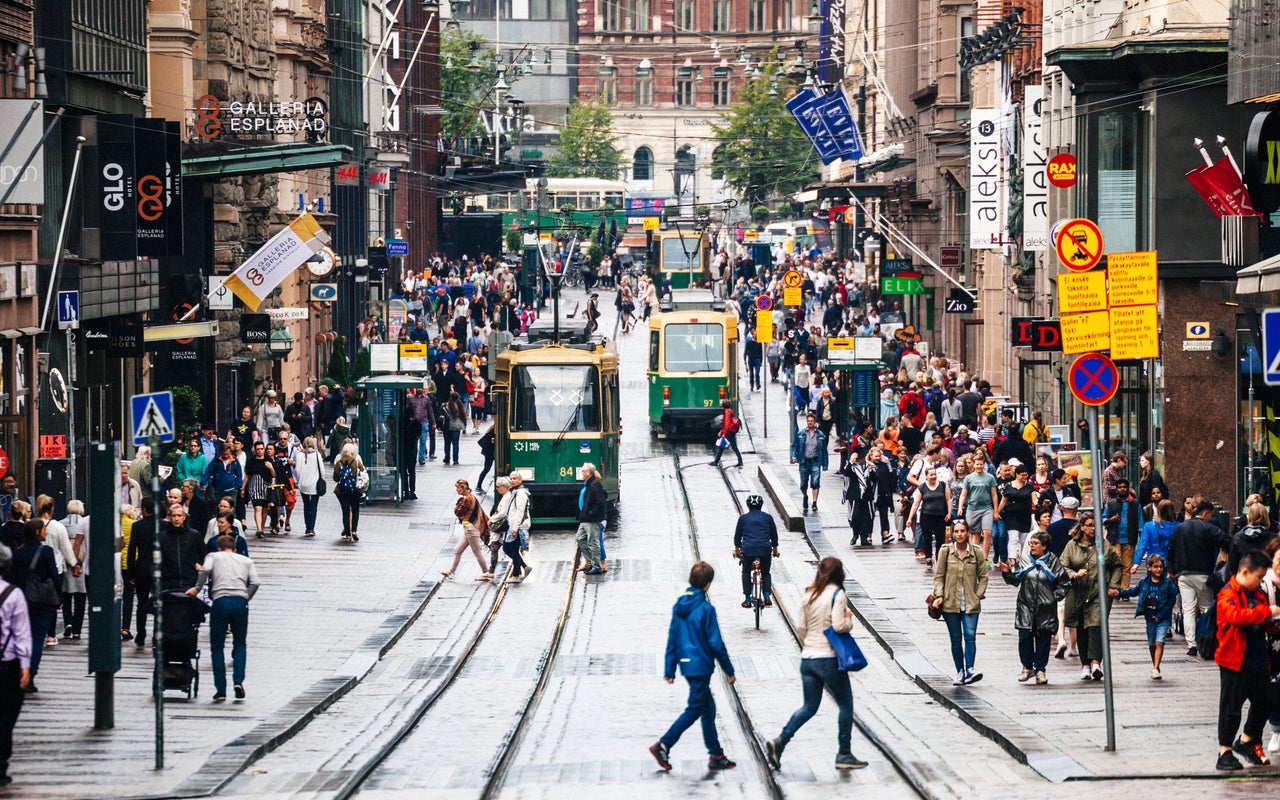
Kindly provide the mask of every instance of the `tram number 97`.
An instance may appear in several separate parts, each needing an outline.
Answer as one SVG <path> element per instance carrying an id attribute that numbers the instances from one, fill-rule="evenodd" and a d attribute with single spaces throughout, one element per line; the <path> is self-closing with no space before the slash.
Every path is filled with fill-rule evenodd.
<path id="1" fill-rule="evenodd" d="M 708 408 L 715 407 L 717 404 L 714 399 L 703 399 L 703 407 Z"/>

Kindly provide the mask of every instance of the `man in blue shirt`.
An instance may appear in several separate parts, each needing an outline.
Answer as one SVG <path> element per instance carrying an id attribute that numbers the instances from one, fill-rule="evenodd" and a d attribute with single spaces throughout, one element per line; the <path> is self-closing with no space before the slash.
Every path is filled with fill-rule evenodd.
<path id="1" fill-rule="evenodd" d="M 1129 570 L 1133 563 L 1134 552 L 1140 535 L 1142 520 L 1140 504 L 1137 498 L 1132 492 L 1128 480 L 1120 477 L 1115 483 L 1116 496 L 1107 502 L 1104 519 L 1108 540 L 1123 564 L 1122 575 L 1122 590 L 1129 588 Z"/>

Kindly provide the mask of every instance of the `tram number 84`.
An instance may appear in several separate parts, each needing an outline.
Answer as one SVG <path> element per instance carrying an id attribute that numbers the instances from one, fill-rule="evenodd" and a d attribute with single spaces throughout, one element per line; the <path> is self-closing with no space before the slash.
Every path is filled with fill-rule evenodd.
<path id="1" fill-rule="evenodd" d="M 576 478 L 576 468 L 571 466 L 567 467 L 562 465 L 559 469 L 559 476 L 563 478 Z"/>

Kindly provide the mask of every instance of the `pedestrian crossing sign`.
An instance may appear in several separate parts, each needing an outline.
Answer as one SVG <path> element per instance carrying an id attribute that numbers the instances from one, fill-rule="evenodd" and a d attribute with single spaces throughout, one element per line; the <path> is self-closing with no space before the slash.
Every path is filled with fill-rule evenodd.
<path id="1" fill-rule="evenodd" d="M 163 442 L 173 442 L 175 438 L 172 394 L 168 391 L 148 394 L 136 395 L 131 398 L 133 441 L 134 446 L 148 443 L 149 438 L 155 436 Z"/>

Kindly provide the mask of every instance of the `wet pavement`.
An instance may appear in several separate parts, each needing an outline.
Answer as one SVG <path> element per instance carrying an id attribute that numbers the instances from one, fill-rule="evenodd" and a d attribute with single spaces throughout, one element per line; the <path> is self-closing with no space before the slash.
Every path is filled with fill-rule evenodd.
<path id="1" fill-rule="evenodd" d="M 744 395 L 743 469 L 711 467 L 709 441 L 670 445 L 648 438 L 644 329 L 621 338 L 624 433 L 620 524 L 606 533 L 607 575 L 575 576 L 573 530 L 536 530 L 529 557 L 535 574 L 520 586 L 475 582 L 479 569 L 468 553 L 454 581 L 441 580 L 459 533 L 452 517 L 453 478 L 478 474 L 479 454 L 464 435 L 463 467 L 421 466 L 417 504 L 365 508 L 360 545 L 339 544 L 334 533 L 250 541 L 265 586 L 251 605 L 248 700 L 214 705 L 206 654 L 200 698 L 167 700 L 167 770 L 151 770 L 150 655 L 127 644 L 117 686 L 117 729 L 92 732 L 92 680 L 83 676 L 85 645 L 62 645 L 46 654 L 39 694 L 23 709 L 12 772 L 19 781 L 0 797 L 222 796 L 227 797 L 563 798 L 812 797 L 852 794 L 876 798 L 1131 797 L 1136 791 L 1188 797 L 1210 786 L 1219 797 L 1258 796 L 1259 784 L 1113 779 L 1118 776 L 1213 775 L 1199 767 L 1216 710 L 1216 671 L 1171 653 L 1163 686 L 1147 681 L 1145 641 L 1129 606 L 1116 609 L 1120 753 L 1101 753 L 1101 690 L 1053 662 L 1047 688 L 1018 684 L 1011 590 L 993 581 L 979 631 L 979 664 L 987 679 L 971 688 L 950 688 L 947 636 L 922 610 L 931 581 L 905 545 L 854 551 L 850 546 L 834 477 L 826 474 L 819 514 L 805 516 L 803 531 L 780 530 L 781 558 L 774 560 L 775 608 L 767 610 L 757 631 L 751 611 L 740 608 L 739 565 L 731 558 L 735 497 L 764 492 L 761 474 L 795 494 L 794 468 L 788 465 L 784 393 L 773 385 L 766 439 L 760 392 Z M 798 646 L 786 622 L 798 609 L 819 557 L 834 554 L 844 559 L 857 614 L 854 631 L 870 663 L 852 677 L 855 701 L 854 753 L 870 764 L 860 771 L 834 770 L 836 707 L 829 697 L 787 748 L 782 770 L 770 777 L 758 756 L 763 737 L 775 736 L 801 701 Z M 672 750 L 673 772 L 662 772 L 646 751 L 684 707 L 685 682 L 668 685 L 661 678 L 668 621 L 697 553 L 718 570 L 710 592 L 739 681 L 713 681 L 719 737 L 736 770 L 709 772 L 698 725 Z M 319 529 L 332 532 L 337 519 L 336 501 L 325 498 Z M 602 326 L 613 327 L 613 306 L 605 302 Z M 1053 698 L 1020 699 L 1036 691 Z"/>

